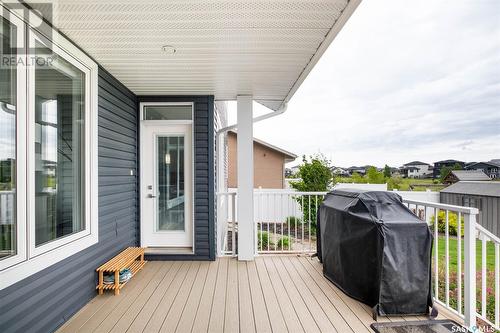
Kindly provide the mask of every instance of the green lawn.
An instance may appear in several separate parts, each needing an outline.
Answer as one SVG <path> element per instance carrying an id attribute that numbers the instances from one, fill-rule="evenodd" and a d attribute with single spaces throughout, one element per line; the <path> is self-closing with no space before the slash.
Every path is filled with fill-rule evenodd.
<path id="1" fill-rule="evenodd" d="M 432 179 L 423 179 L 403 178 L 399 177 L 395 178 L 394 177 L 390 179 L 385 179 L 388 184 L 388 189 L 391 190 L 397 185 L 397 189 L 402 191 L 406 191 L 411 190 L 409 185 L 422 185 L 424 186 L 418 186 L 414 187 L 413 191 L 424 191 L 427 189 L 425 185 L 436 185 Z M 349 183 L 356 182 L 352 177 L 338 177 L 335 182 Z M 446 186 L 442 185 L 438 187 L 434 186 L 430 187 L 430 190 L 434 191 L 438 191 Z"/>
<path id="2" fill-rule="evenodd" d="M 449 242 L 450 272 L 457 272 L 457 261 L 458 257 L 457 252 L 457 247 L 458 239 L 450 237 Z M 495 258 L 495 251 L 493 242 L 487 242 L 487 270 L 494 270 Z M 482 243 L 480 240 L 476 240 L 476 271 L 481 270 L 482 260 Z M 444 263 L 445 253 L 445 236 L 438 236 L 438 254 L 440 261 Z M 464 243 L 462 238 L 461 245 L 462 263 L 463 263 Z M 462 273 L 463 271 L 463 264 L 462 265 Z"/>

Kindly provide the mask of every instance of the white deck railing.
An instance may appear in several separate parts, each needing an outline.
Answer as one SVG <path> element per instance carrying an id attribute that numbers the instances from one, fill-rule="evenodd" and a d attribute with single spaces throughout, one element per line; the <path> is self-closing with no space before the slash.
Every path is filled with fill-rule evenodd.
<path id="1" fill-rule="evenodd" d="M 255 190 L 254 197 L 255 250 L 257 254 L 276 253 L 316 253 L 316 212 L 326 192 L 298 192 L 282 190 L 277 191 L 261 190 Z M 218 242 L 222 245 L 219 251 L 219 255 L 237 255 L 237 239 L 238 225 L 236 220 L 237 212 L 237 196 L 235 191 L 218 193 Z"/>
<path id="2" fill-rule="evenodd" d="M 431 227 L 434 237 L 432 264 L 432 286 L 435 301 L 462 318 L 469 327 L 478 324 L 491 326 L 500 331 L 500 238 L 476 223 L 478 208 L 464 207 L 412 200 L 403 200 L 407 207 Z M 256 254 L 289 253 L 316 253 L 316 238 L 315 231 L 317 210 L 326 192 L 307 192 L 256 190 L 254 194 L 255 247 Z M 220 245 L 219 255 L 237 255 L 237 194 L 233 192 L 218 193 L 218 240 Z"/>
<path id="3" fill-rule="evenodd" d="M 14 223 L 14 211 L 15 191 L 0 191 L 0 225 L 9 225 Z"/>

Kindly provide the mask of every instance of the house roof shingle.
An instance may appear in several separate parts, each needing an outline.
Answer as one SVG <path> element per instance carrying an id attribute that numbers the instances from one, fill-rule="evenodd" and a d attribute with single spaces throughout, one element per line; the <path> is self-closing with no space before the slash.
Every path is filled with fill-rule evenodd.
<path id="1" fill-rule="evenodd" d="M 418 161 L 414 161 L 404 164 L 404 166 L 422 165 L 429 165 L 429 164 L 424 162 Z"/>
<path id="2" fill-rule="evenodd" d="M 500 197 L 500 182 L 494 181 L 460 181 L 456 183 L 447 187 L 440 192 L 445 193 L 464 194 L 475 195 L 480 195 L 487 196 Z"/>
<path id="3" fill-rule="evenodd" d="M 454 170 L 450 172 L 460 181 L 489 181 L 490 179 L 483 171 L 479 170 Z"/>

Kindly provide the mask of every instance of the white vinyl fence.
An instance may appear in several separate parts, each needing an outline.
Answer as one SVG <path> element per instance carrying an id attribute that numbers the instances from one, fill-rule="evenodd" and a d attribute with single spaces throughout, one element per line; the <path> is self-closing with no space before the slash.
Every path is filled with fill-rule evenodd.
<path id="1" fill-rule="evenodd" d="M 0 191 L 0 225 L 5 225 L 14 223 L 13 222 L 14 204 L 15 194 L 14 196 L 14 191 Z"/>

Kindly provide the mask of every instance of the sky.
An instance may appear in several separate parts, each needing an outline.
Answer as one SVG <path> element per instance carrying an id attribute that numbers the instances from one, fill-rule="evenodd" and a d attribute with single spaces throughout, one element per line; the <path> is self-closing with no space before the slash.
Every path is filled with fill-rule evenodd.
<path id="1" fill-rule="evenodd" d="M 254 124 L 254 136 L 301 156 L 322 153 L 336 166 L 348 167 L 354 165 L 398 166 L 418 159 L 428 163 L 449 158 L 467 161 L 486 161 L 500 157 L 500 0 L 442 0 L 438 1 L 364 0 L 290 101 L 285 114 Z M 236 121 L 236 104 L 229 103 L 229 123 Z M 259 104 L 254 104 L 254 113 L 258 115 L 270 111 Z M 287 166 L 300 163 L 300 158 Z"/>

